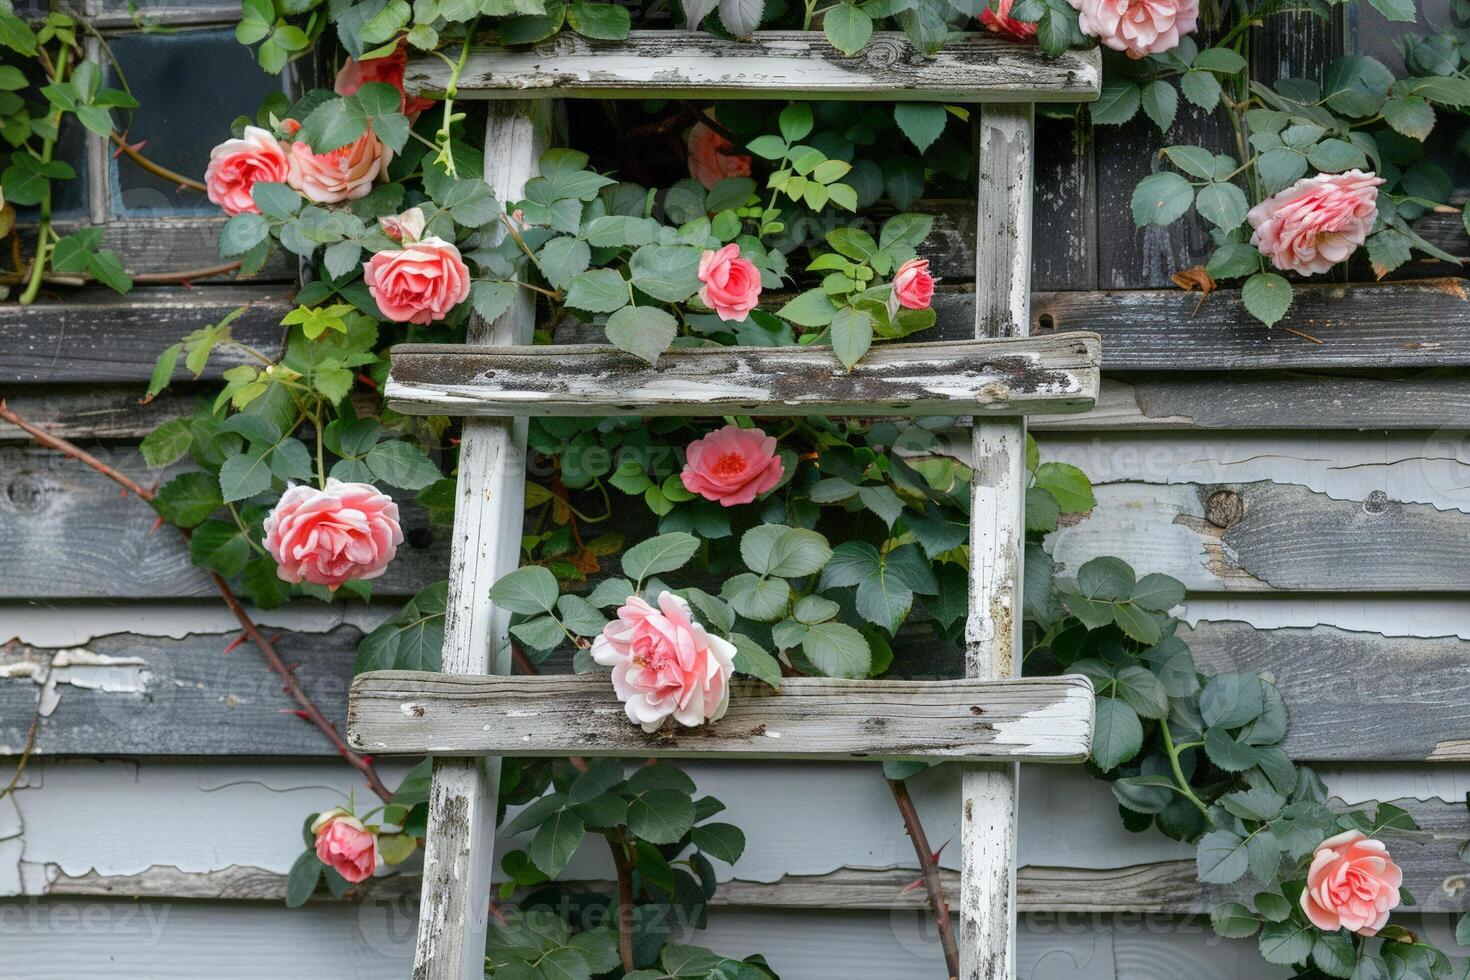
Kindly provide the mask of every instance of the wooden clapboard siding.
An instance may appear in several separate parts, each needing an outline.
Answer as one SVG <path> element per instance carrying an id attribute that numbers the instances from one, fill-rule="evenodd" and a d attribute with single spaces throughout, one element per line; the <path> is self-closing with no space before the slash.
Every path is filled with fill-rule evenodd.
<path id="1" fill-rule="evenodd" d="M 380 671 L 361 674 L 353 682 L 349 703 L 348 742 L 371 754 L 497 755 L 756 759 L 866 761 L 876 759 L 1077 762 L 1088 758 L 1092 729 L 1092 684 L 1077 676 L 1006 681 L 950 680 L 929 682 L 788 677 L 777 692 L 758 682 L 737 682 L 724 717 L 694 729 L 666 728 L 650 733 L 631 723 L 604 674 L 525 677 L 455 675 L 402 671 Z"/>
<path id="2" fill-rule="evenodd" d="M 1224 900 L 1249 898 L 1252 891 L 1240 886 L 1208 886 L 1199 882 L 1194 860 L 1177 859 L 1109 868 L 1082 868 L 1031 864 L 1020 869 L 1017 885 L 1018 903 L 1022 912 L 1201 914 Z M 911 867 L 881 869 L 842 867 L 822 874 L 786 875 L 770 882 L 736 879 L 721 882 L 710 904 L 717 908 L 762 908 L 792 910 L 921 910 L 927 905 L 924 890 L 911 887 L 919 872 Z M 40 881 L 27 895 L 280 902 L 285 896 L 285 874 L 249 865 L 232 865 L 208 871 L 184 872 L 172 866 L 154 865 L 132 874 L 64 873 Z M 1458 844 L 1470 831 L 1463 805 L 1440 800 L 1399 799 L 1390 802 L 1410 812 L 1419 824 L 1437 838 L 1424 844 L 1400 838 L 1391 843 L 1396 861 L 1405 869 L 1405 886 L 1419 899 L 1415 911 L 1428 914 L 1464 911 L 1465 879 L 1456 876 Z M 378 878 L 349 892 L 343 899 L 370 907 L 387 902 L 412 904 L 419 896 L 420 877 L 406 873 Z M 958 903 L 959 873 L 944 867 L 939 872 L 953 908 Z M 609 881 L 566 882 L 569 887 L 608 892 L 615 886 Z M 323 888 L 316 896 L 317 903 L 335 901 Z"/>
<path id="3" fill-rule="evenodd" d="M 1095 488 L 1098 506 L 1087 519 L 1058 531 L 1052 541 L 1054 558 L 1070 573 L 1091 556 L 1117 555 L 1140 569 L 1173 575 L 1194 591 L 1456 592 L 1470 590 L 1470 565 L 1463 544 L 1470 529 L 1470 514 L 1413 503 L 1398 503 L 1380 491 L 1366 500 L 1338 500 L 1300 485 L 1262 481 L 1246 483 L 1152 485 L 1135 483 L 1106 484 Z"/>
<path id="4" fill-rule="evenodd" d="M 1298 761 L 1373 762 L 1470 759 L 1470 681 L 1462 667 L 1470 656 L 1470 641 L 1447 638 L 1394 637 L 1331 627 L 1264 629 L 1231 620 L 1180 629 L 1203 671 L 1247 670 L 1269 671 L 1283 691 L 1292 715 L 1285 750 Z M 268 673 L 255 649 L 245 643 L 224 654 L 234 635 L 192 635 L 176 639 L 122 633 L 93 639 L 82 647 L 91 658 L 113 662 L 68 667 L 57 672 L 53 707 L 39 728 L 36 749 L 39 755 L 330 756 L 333 750 L 314 728 L 289 717 L 295 706 Z M 325 633 L 282 631 L 278 645 L 306 687 L 332 718 L 344 719 L 359 631 L 346 625 Z M 14 754 L 25 741 L 40 685 L 57 651 L 14 643 L 0 648 L 0 756 Z M 896 668 L 920 677 L 953 676 L 961 659 L 919 614 L 895 642 Z"/>
<path id="5" fill-rule="evenodd" d="M 600 98 L 718 98 L 893 99 L 955 102 L 1008 101 L 1079 102 L 1098 97 L 1102 61 L 1096 49 L 1048 57 L 1034 46 L 1018 45 L 986 32 L 968 33 L 927 57 L 898 32 L 876 32 L 865 51 L 844 57 L 821 34 L 805 31 L 760 31 L 740 42 L 684 31 L 634 30 L 625 41 L 598 43 L 567 32 L 525 50 L 481 49 L 472 52 L 455 86 L 459 98 L 504 99 L 571 97 Z M 403 82 L 411 93 L 442 95 L 450 81 L 450 67 L 437 57 L 412 58 Z"/>
<path id="6" fill-rule="evenodd" d="M 0 305 L 0 384 L 54 384 L 139 383 L 139 398 L 161 351 L 192 331 L 218 321 L 238 307 L 248 307 L 231 325 L 235 339 L 272 355 L 279 349 L 284 333 L 279 321 L 294 306 L 285 287 L 223 287 L 193 290 L 176 287 L 140 288 L 125 296 L 94 290 L 60 303 L 45 303 L 32 306 Z M 249 355 L 237 349 L 219 349 L 210 358 L 205 376 L 215 379 L 226 368 L 251 361 Z M 177 381 L 190 377 L 181 359 L 174 376 Z"/>
<path id="7" fill-rule="evenodd" d="M 218 236 L 228 218 L 224 215 L 174 215 L 151 217 L 141 210 L 131 210 L 125 218 L 116 219 L 105 225 L 102 246 L 116 251 L 129 273 L 170 273 L 225 264 L 230 260 L 219 257 Z M 247 279 L 236 279 L 236 271 L 192 281 L 212 287 L 224 285 L 295 284 L 299 259 L 277 246 L 257 274 Z M 23 254 L 31 254 L 35 247 L 36 226 L 21 224 L 18 228 Z M 56 233 L 64 235 L 93 226 L 85 222 L 68 221 L 57 223 Z M 237 20 L 240 14 L 237 8 L 232 16 Z M 68 295 L 70 305 L 76 294 Z"/>
<path id="8" fill-rule="evenodd" d="M 186 542 L 170 529 L 153 530 L 154 513 L 145 503 L 121 493 L 116 484 L 91 468 L 50 451 L 10 446 L 0 450 L 0 554 L 30 557 L 10 564 L 0 580 L 0 599 L 73 599 L 214 598 L 217 594 L 206 573 L 190 563 Z M 431 525 L 424 510 L 410 503 L 413 494 L 400 490 L 390 491 L 400 503 L 406 541 L 386 574 L 372 583 L 375 596 L 405 596 L 445 576 L 449 549 L 449 529 Z M 147 470 L 135 446 L 100 449 L 99 457 L 148 486 L 181 471 L 176 467 L 160 472 Z"/>
<path id="9" fill-rule="evenodd" d="M 1097 392 L 1099 352 L 1095 335 L 1073 333 L 1032 340 L 1012 338 L 931 344 L 899 344 L 875 346 L 859 364 L 847 371 L 829 348 L 724 347 L 670 348 L 655 365 L 613 347 L 570 345 L 506 348 L 421 345 L 396 346 L 386 394 L 391 407 L 407 414 L 509 416 L 894 414 L 898 415 L 1067 413 L 1089 408 Z"/>

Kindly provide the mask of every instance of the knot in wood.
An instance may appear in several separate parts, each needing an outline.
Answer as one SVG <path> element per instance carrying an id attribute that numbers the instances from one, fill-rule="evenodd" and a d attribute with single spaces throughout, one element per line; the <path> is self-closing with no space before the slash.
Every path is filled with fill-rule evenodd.
<path id="1" fill-rule="evenodd" d="M 870 66 L 877 68 L 889 68 L 904 60 L 908 52 L 906 46 L 907 42 L 901 42 L 891 37 L 875 37 L 862 55 Z"/>
<path id="2" fill-rule="evenodd" d="M 1363 504 L 1364 512 L 1370 514 L 1379 514 L 1386 510 L 1391 500 L 1384 490 L 1373 490 Z"/>
<path id="3" fill-rule="evenodd" d="M 1205 505 L 1205 519 L 1211 525 L 1223 529 L 1227 529 L 1237 523 L 1243 518 L 1245 509 L 1243 501 L 1238 493 L 1232 490 L 1220 490 L 1211 494 L 1207 499 Z"/>
<path id="4" fill-rule="evenodd" d="M 38 481 L 32 474 L 22 473 L 9 480 L 5 487 L 6 498 L 18 514 L 36 514 L 42 509 L 43 489 Z"/>
<path id="5" fill-rule="evenodd" d="M 976 400 L 981 403 L 1002 403 L 1010 401 L 1011 391 L 1006 384 L 999 382 L 991 382 L 981 386 L 976 395 Z"/>

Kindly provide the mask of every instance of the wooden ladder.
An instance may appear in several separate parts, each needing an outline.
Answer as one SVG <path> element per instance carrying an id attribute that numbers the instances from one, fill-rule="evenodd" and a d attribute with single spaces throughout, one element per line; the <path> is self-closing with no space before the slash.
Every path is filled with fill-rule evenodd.
<path id="1" fill-rule="evenodd" d="M 351 694 L 349 742 L 372 754 L 432 754 L 434 761 L 415 967 L 417 980 L 482 978 L 492 871 L 500 755 L 949 760 L 964 763 L 959 947 L 963 979 L 1015 977 L 1017 762 L 1081 762 L 1090 752 L 1094 695 L 1084 677 L 1019 679 L 1026 413 L 1085 411 L 1097 396 L 1100 355 L 1096 335 L 1070 334 L 1028 339 L 1034 148 L 1033 102 L 1083 102 L 1099 95 L 1100 61 L 1096 50 L 1047 59 L 1036 48 L 972 33 L 926 60 L 899 34 L 878 34 L 860 55 L 845 58 L 815 32 L 763 32 L 743 43 L 683 31 L 640 31 L 616 45 L 564 35 L 526 51 L 485 50 L 471 54 L 456 96 L 489 100 L 484 171 L 500 202 L 518 200 L 549 140 L 550 100 L 558 97 L 815 98 L 979 103 L 975 341 L 878 346 L 849 374 L 826 348 L 672 348 L 655 367 L 608 347 L 529 347 L 536 307 L 528 290 L 495 323 L 472 323 L 465 346 L 395 347 L 386 397 L 400 413 L 468 415 L 461 442 L 442 673 L 387 671 L 358 675 Z M 678 732 L 647 735 L 624 719 L 605 676 L 510 677 L 509 614 L 489 601 L 491 584 L 516 568 L 521 534 L 527 414 L 570 415 L 974 415 L 974 461 L 966 679 L 937 682 L 788 679 L 774 697 L 738 685 L 725 718 L 686 740 Z M 684 402 L 662 394 L 680 377 L 705 379 L 739 370 L 741 394 Z M 409 90 L 442 94 L 449 78 L 438 58 L 410 63 Z M 620 719 L 586 738 L 591 717 Z"/>

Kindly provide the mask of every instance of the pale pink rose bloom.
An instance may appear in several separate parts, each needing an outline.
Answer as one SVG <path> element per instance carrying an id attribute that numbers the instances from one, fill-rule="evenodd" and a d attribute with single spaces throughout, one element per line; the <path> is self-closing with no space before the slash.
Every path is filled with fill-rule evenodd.
<path id="1" fill-rule="evenodd" d="M 934 289 L 934 280 L 928 270 L 929 264 L 928 259 L 909 259 L 899 267 L 895 274 L 892 285 L 892 296 L 897 305 L 908 309 L 919 310 L 927 309 L 931 306 Z"/>
<path id="2" fill-rule="evenodd" d="M 364 280 L 383 315 L 389 320 L 425 325 L 444 318 L 456 305 L 465 300 L 470 291 L 470 274 L 456 246 L 437 237 L 430 237 L 415 242 L 400 250 L 386 250 L 375 254 L 364 266 Z"/>
<path id="3" fill-rule="evenodd" d="M 401 41 L 392 54 L 378 58 L 360 61 L 349 58 L 336 76 L 334 90 L 338 96 L 354 95 L 363 84 L 375 82 L 390 84 L 400 92 L 400 110 L 412 121 L 422 112 L 435 104 L 434 100 L 408 96 L 405 91 L 403 81 L 408 58 L 406 39 Z"/>
<path id="4" fill-rule="evenodd" d="M 730 177 L 750 176 L 753 159 L 749 155 L 737 154 L 732 143 L 703 122 L 698 122 L 690 129 L 687 140 L 689 174 L 707 188 L 713 188 L 720 180 Z"/>
<path id="5" fill-rule="evenodd" d="M 776 452 L 777 440 L 758 428 L 746 429 L 733 425 L 728 425 L 688 445 L 681 480 L 687 490 L 728 507 L 752 502 L 758 496 L 774 488 L 783 476 L 783 464 Z"/>
<path id="6" fill-rule="evenodd" d="M 1034 43 L 1038 25 L 1032 22 L 1019 21 L 1011 17 L 1010 13 L 1014 0 L 999 0 L 996 10 L 992 10 L 987 3 L 982 10 L 979 18 L 982 24 L 990 31 L 1017 41 Z"/>
<path id="7" fill-rule="evenodd" d="M 1130 58 L 1139 59 L 1151 54 L 1159 54 L 1175 48 L 1183 35 L 1191 33 L 1196 29 L 1198 18 L 1198 0 L 1068 0 L 1079 13 L 1079 29 L 1085 34 L 1098 37 L 1105 46 L 1126 53 Z"/>
<path id="8" fill-rule="evenodd" d="M 296 584 L 305 580 L 334 590 L 349 580 L 369 580 L 381 576 L 403 541 L 396 502 L 369 484 L 344 482 L 329 478 L 324 490 L 305 484 L 289 487 L 264 522 L 264 547 L 277 562 L 279 578 Z"/>
<path id="9" fill-rule="evenodd" d="M 715 251 L 704 251 L 699 264 L 698 277 L 703 284 L 699 292 L 699 298 L 704 305 L 714 310 L 723 321 L 743 322 L 758 303 L 761 290 L 761 279 L 759 271 L 748 259 L 741 258 L 739 246 L 732 242 Z"/>
<path id="10" fill-rule="evenodd" d="M 380 226 L 386 235 L 396 241 L 411 243 L 421 238 L 426 224 L 425 216 L 421 208 L 415 207 L 394 216 L 384 216 L 379 219 Z"/>
<path id="11" fill-rule="evenodd" d="M 631 596 L 592 644 L 590 655 L 598 664 L 612 668 L 611 678 L 617 697 L 624 703 L 628 718 L 649 733 L 658 730 L 669 716 L 682 726 L 691 727 L 719 719 L 726 711 L 736 649 L 730 642 L 710 634 L 692 618 L 688 603 L 668 590 L 659 596 L 657 609 L 638 596 Z"/>
<path id="12" fill-rule="evenodd" d="M 252 197 L 252 189 L 256 182 L 286 183 L 289 170 L 287 156 L 279 141 L 268 130 L 248 125 L 244 130 L 243 138 L 227 140 L 212 150 L 205 177 L 208 198 L 231 216 L 243 213 L 260 213 Z"/>
<path id="13" fill-rule="evenodd" d="M 1307 882 L 1300 899 L 1301 907 L 1313 925 L 1329 933 L 1342 928 L 1363 936 L 1373 936 L 1387 924 L 1391 910 L 1400 904 L 1401 869 L 1391 858 L 1384 844 L 1356 830 L 1350 830 L 1323 841 L 1317 848 L 1307 874 Z"/>
<path id="14" fill-rule="evenodd" d="M 334 203 L 361 198 L 370 192 L 375 181 L 386 171 L 391 153 L 369 128 L 353 143 L 325 153 L 315 154 L 306 142 L 293 142 L 290 147 L 290 166 L 287 183 L 311 201 L 319 204 Z"/>
<path id="15" fill-rule="evenodd" d="M 1375 224 L 1377 186 L 1386 182 L 1372 173 L 1351 170 L 1338 174 L 1323 174 L 1302 180 L 1262 202 L 1249 211 L 1247 218 L 1254 231 L 1250 242 L 1273 262 L 1275 268 L 1310 275 L 1328 271 L 1332 266 L 1348 258 L 1366 239 Z"/>
<path id="16" fill-rule="evenodd" d="M 360 882 L 371 876 L 376 869 L 379 858 L 377 837 L 365 828 L 361 821 L 340 808 L 321 813 L 312 823 L 311 830 L 315 837 L 315 848 L 319 861 L 337 871 L 348 882 Z"/>

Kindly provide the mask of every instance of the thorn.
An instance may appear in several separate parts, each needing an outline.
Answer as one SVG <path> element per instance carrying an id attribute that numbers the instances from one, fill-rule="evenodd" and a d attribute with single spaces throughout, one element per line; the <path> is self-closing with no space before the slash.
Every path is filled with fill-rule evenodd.
<path id="1" fill-rule="evenodd" d="M 156 532 L 164 524 L 164 520 L 162 516 L 158 516 L 155 520 L 147 533 L 150 536 Z"/>
<path id="2" fill-rule="evenodd" d="M 114 160 L 119 159 L 125 151 L 125 148 L 131 150 L 135 153 L 140 153 L 147 144 L 147 139 L 131 144 L 119 144 L 112 154 Z"/>
<path id="3" fill-rule="evenodd" d="M 365 754 L 360 757 L 366 765 L 370 766 L 374 765 L 374 757 L 370 755 Z"/>
<path id="4" fill-rule="evenodd" d="M 357 378 L 374 391 L 378 390 L 378 387 L 376 383 L 371 377 L 364 373 L 358 373 Z"/>
<path id="5" fill-rule="evenodd" d="M 247 640 L 246 634 L 242 632 L 225 647 L 223 654 L 227 655 L 240 646 L 244 644 Z"/>

